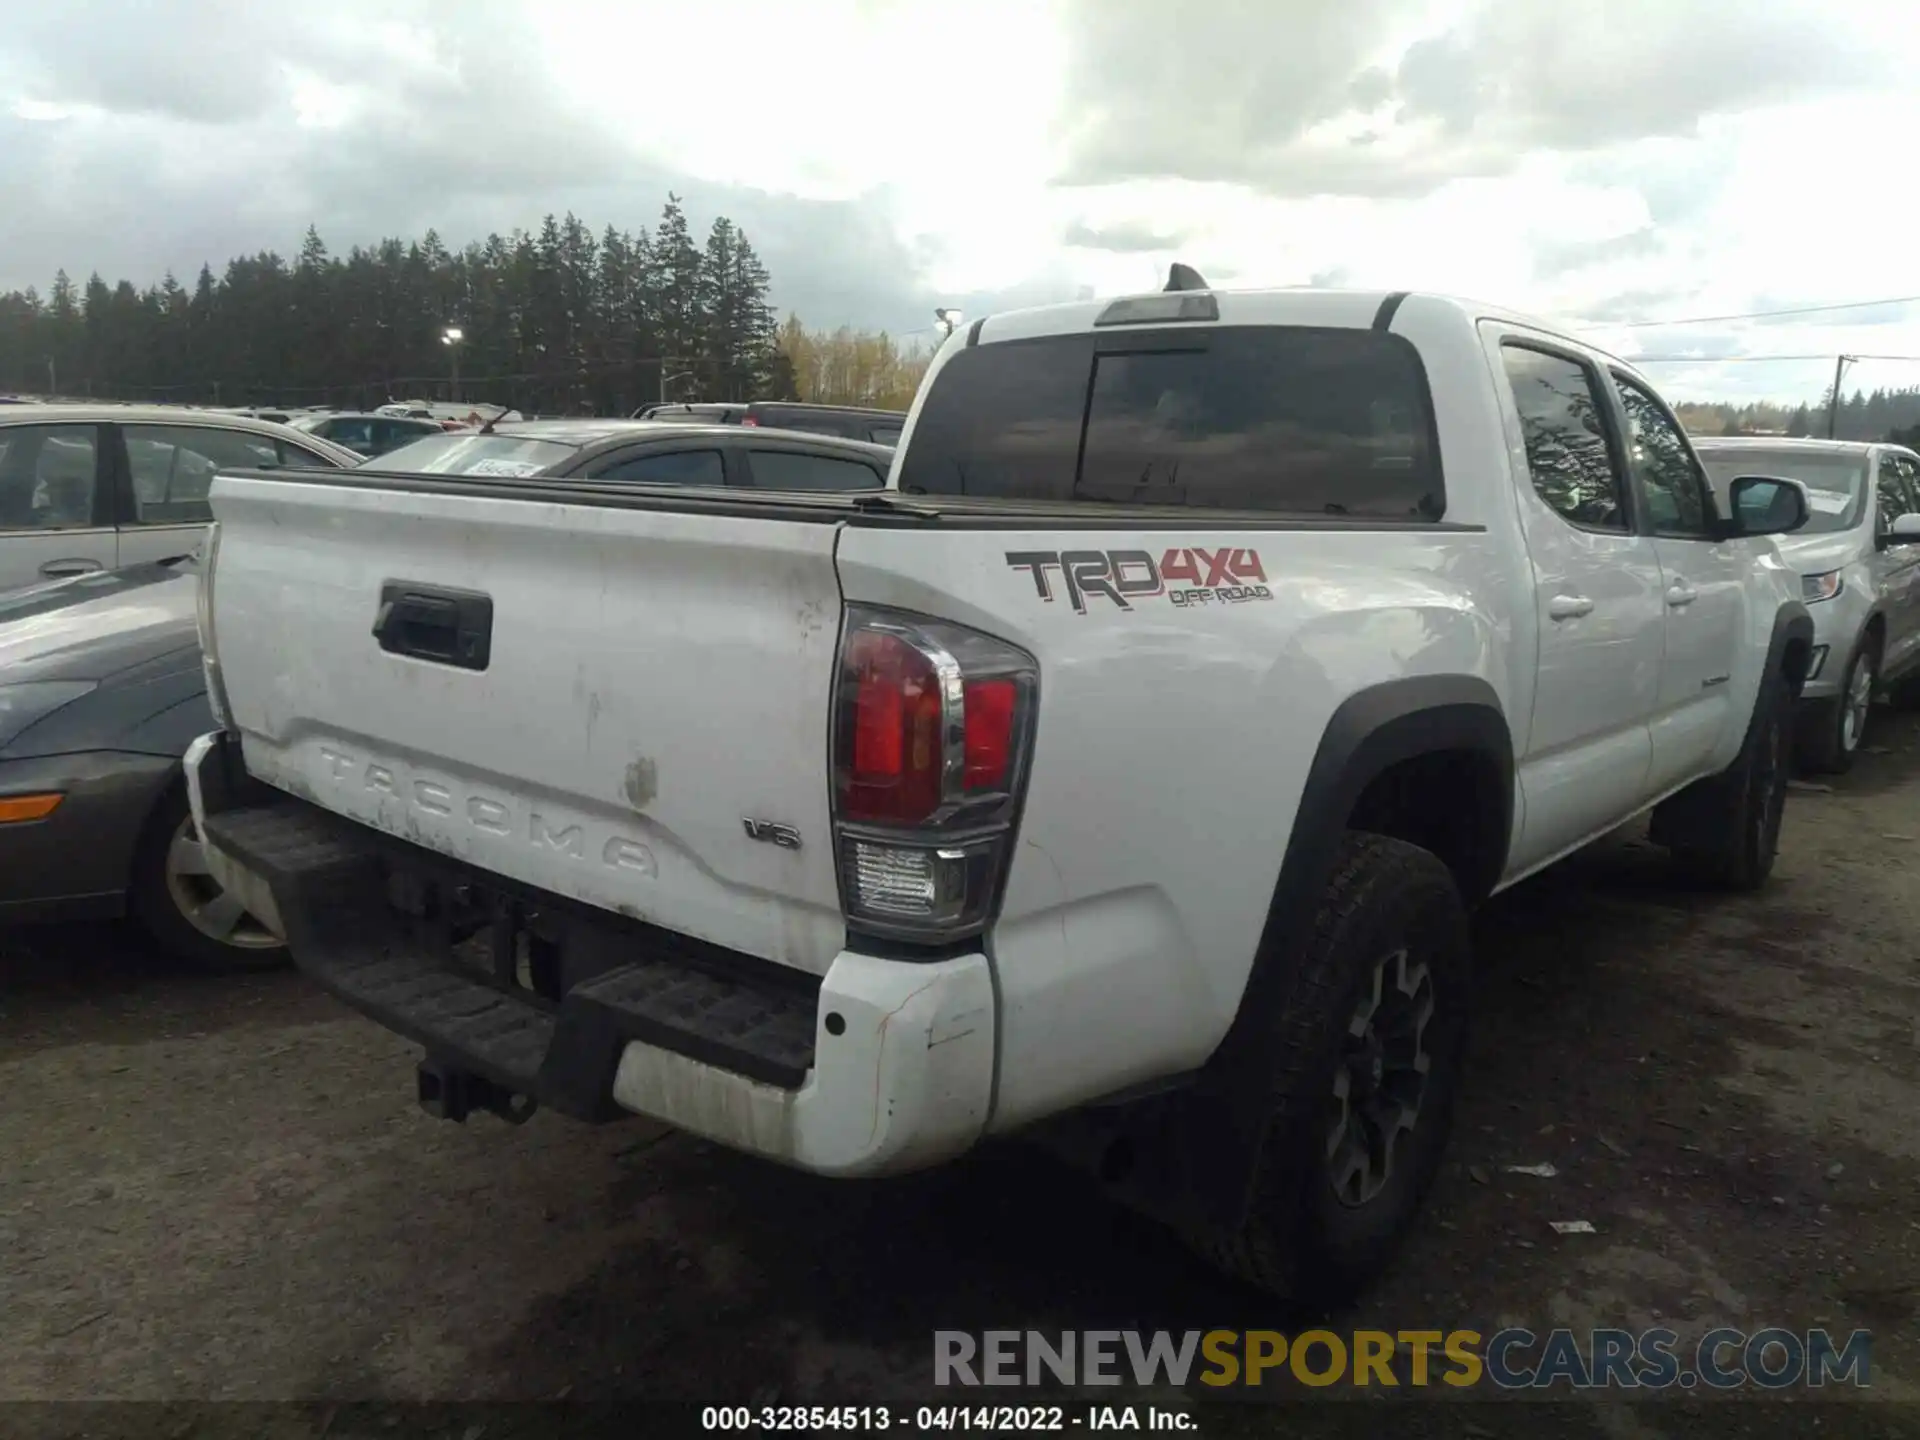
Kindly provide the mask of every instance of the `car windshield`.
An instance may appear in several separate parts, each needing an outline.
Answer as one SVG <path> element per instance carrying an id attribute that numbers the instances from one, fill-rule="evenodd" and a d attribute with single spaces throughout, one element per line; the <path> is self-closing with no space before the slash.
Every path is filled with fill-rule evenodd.
<path id="1" fill-rule="evenodd" d="M 1808 487 L 1809 519 L 1798 534 L 1837 533 L 1851 528 L 1859 519 L 1864 502 L 1867 461 L 1864 455 L 1743 447 L 1737 450 L 1702 450 L 1701 458 L 1716 491 L 1716 499 L 1722 514 L 1728 513 L 1730 483 L 1746 474 L 1796 479 Z"/>
<path id="2" fill-rule="evenodd" d="M 365 463 L 369 468 L 436 474 L 523 476 L 538 474 L 571 457 L 577 448 L 568 443 L 508 435 L 448 432 L 424 437 L 400 446 Z"/>

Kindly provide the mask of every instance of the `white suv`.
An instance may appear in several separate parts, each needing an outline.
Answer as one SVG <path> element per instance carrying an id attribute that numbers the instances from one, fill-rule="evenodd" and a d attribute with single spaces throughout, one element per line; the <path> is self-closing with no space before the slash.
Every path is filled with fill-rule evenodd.
<path id="1" fill-rule="evenodd" d="M 1696 447 L 1724 506 L 1730 481 L 1741 475 L 1768 474 L 1800 480 L 1809 490 L 1811 515 L 1803 530 L 1777 540 L 1782 559 L 1801 573 L 1804 598 L 1815 621 L 1816 645 L 1802 694 L 1795 741 L 1805 767 L 1834 774 L 1848 769 L 1862 744 L 1874 695 L 1892 683 L 1898 694 L 1913 689 L 1920 662 L 1920 455 L 1897 445 L 1755 437 L 1697 440 Z"/>

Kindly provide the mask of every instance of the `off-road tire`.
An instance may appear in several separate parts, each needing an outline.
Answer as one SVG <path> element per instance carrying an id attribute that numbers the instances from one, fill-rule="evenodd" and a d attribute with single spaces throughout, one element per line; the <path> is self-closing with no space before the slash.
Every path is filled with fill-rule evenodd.
<path id="1" fill-rule="evenodd" d="M 1830 701 L 1802 703 L 1794 725 L 1795 756 L 1803 770 L 1817 774 L 1842 774 L 1850 770 L 1862 745 L 1870 722 L 1862 724 L 1852 746 L 1847 746 L 1843 730 L 1847 720 L 1849 701 L 1860 667 L 1870 667 L 1869 696 L 1878 688 L 1879 644 L 1871 633 L 1863 637 L 1842 671 L 1839 694 Z"/>
<path id="2" fill-rule="evenodd" d="M 132 917 L 163 952 L 191 967 L 208 973 L 242 973 L 281 969 L 291 962 L 285 945 L 246 946 L 223 943 L 196 928 L 183 913 L 168 883 L 168 853 L 190 811 L 184 785 L 176 782 L 161 796 L 143 827 L 130 880 L 128 907 Z"/>
<path id="3" fill-rule="evenodd" d="M 1394 1257 L 1436 1173 L 1447 1141 L 1470 1007 L 1471 951 L 1466 910 L 1449 869 L 1429 851 L 1377 834 L 1347 832 L 1305 942 L 1294 956 L 1261 955 L 1256 963 L 1290 966 L 1292 981 L 1270 1015 L 1265 1126 L 1250 1202 L 1237 1224 L 1189 1220 L 1182 1226 L 1186 1242 L 1213 1266 L 1292 1304 L 1335 1304 L 1357 1292 Z M 1350 1208 L 1335 1195 L 1327 1155 L 1336 1071 L 1341 1068 L 1348 1024 L 1382 957 L 1404 949 L 1428 967 L 1435 1005 L 1426 1030 L 1430 1064 L 1416 1122 L 1404 1135 L 1383 1188 L 1369 1200 Z"/>
<path id="4" fill-rule="evenodd" d="M 1669 849 L 1677 862 L 1702 883 L 1728 890 L 1751 891 L 1765 884 L 1775 861 L 1790 769 L 1788 760 L 1794 694 L 1781 672 L 1772 669 L 1763 679 L 1740 755 L 1726 771 L 1687 788 L 1657 807 L 1652 818 L 1651 839 Z"/>

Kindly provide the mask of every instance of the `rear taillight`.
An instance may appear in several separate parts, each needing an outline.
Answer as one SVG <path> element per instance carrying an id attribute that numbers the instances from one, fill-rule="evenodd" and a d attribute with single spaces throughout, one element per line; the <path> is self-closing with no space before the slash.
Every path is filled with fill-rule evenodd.
<path id="1" fill-rule="evenodd" d="M 988 922 L 998 894 L 1031 746 L 1037 698 L 1037 665 L 1027 652 L 969 629 L 916 616 L 849 606 L 841 647 L 833 732 L 835 822 L 843 905 L 850 922 L 867 931 L 941 942 L 975 934 Z"/>
<path id="2" fill-rule="evenodd" d="M 743 415 L 739 423 L 744 426 L 749 426 L 756 427 L 760 424 L 757 418 L 749 414 L 750 415 Z"/>

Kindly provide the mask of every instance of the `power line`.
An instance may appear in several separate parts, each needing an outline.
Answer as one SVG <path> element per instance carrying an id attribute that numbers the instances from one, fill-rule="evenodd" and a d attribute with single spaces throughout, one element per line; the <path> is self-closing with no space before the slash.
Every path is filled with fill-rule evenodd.
<path id="1" fill-rule="evenodd" d="M 1920 303 L 1920 296 L 1905 296 L 1863 301 L 1730 314 L 1627 322 L 1594 321 L 1589 323 L 1596 328 L 1625 329 L 1665 327 L 1806 315 L 1885 306 Z"/>
<path id="2" fill-rule="evenodd" d="M 1756 363 L 1826 361 L 1834 359 L 1834 352 L 1781 355 L 1688 356 L 1623 356 L 1632 364 L 1677 364 L 1682 363 L 1712 365 L 1739 363 Z M 1894 355 L 1850 354 L 1849 360 L 1920 363 L 1920 355 Z"/>

